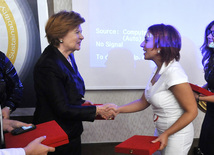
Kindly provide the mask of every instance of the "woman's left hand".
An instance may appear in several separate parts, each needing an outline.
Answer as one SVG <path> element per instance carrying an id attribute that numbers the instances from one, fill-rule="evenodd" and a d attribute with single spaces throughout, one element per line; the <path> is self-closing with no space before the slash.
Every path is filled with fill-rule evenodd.
<path id="1" fill-rule="evenodd" d="M 167 146 L 168 140 L 168 135 L 165 133 L 162 134 L 156 139 L 151 142 L 154 143 L 155 143 L 159 141 L 161 144 L 159 149 L 157 150 L 162 150 Z"/>

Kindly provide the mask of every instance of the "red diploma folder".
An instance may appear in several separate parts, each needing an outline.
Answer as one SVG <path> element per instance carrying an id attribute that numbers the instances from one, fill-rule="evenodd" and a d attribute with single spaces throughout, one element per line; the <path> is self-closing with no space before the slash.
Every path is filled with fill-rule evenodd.
<path id="1" fill-rule="evenodd" d="M 64 131 L 57 123 L 55 120 L 51 121 L 36 125 L 36 129 L 17 135 L 13 135 L 10 133 L 6 133 L 5 136 L 5 140 L 6 148 L 16 148 L 23 147 L 27 146 L 30 142 L 37 138 L 42 136 L 46 136 L 46 139 L 41 143 L 52 147 L 55 147 L 63 145 L 68 143 L 69 142 L 67 134 Z"/>
<path id="2" fill-rule="evenodd" d="M 101 117 L 103 116 L 97 115 L 95 119 L 98 120 L 106 120 L 103 118 Z M 84 103 L 86 104 L 82 104 L 82 106 L 93 106 L 90 104 Z M 92 104 L 95 106 L 100 105 L 104 105 L 102 104 Z M 110 119 L 108 120 L 114 120 L 114 118 Z"/>
<path id="3" fill-rule="evenodd" d="M 198 92 L 196 93 L 202 94 L 206 96 L 214 95 L 214 93 L 211 92 L 206 89 L 203 88 L 198 86 L 191 83 L 189 83 L 193 91 Z"/>
<path id="4" fill-rule="evenodd" d="M 152 141 L 158 137 L 152 136 L 146 136 L 140 135 L 136 135 L 132 137 L 121 143 L 115 147 L 115 152 L 120 153 L 130 154 L 137 155 L 151 155 L 158 150 L 160 146 L 160 142 L 153 143 L 150 141 Z"/>

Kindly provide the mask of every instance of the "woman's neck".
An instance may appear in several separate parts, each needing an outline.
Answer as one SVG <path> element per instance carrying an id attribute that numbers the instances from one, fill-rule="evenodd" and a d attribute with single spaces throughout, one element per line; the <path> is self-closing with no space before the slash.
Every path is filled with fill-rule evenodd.
<path id="1" fill-rule="evenodd" d="M 159 60 L 153 62 L 155 63 L 157 67 L 157 71 L 159 71 L 161 69 L 163 62 Z"/>
<path id="2" fill-rule="evenodd" d="M 59 47 L 58 50 L 63 54 L 66 59 L 68 59 L 69 55 L 74 52 L 72 51 L 67 51 Z"/>

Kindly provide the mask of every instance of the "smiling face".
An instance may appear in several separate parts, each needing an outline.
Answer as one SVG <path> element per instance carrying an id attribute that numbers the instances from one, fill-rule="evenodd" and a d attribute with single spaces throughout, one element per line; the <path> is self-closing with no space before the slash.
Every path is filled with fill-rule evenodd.
<path id="1" fill-rule="evenodd" d="M 81 42 L 84 38 L 82 34 L 82 29 L 80 25 L 74 29 L 69 31 L 64 37 L 60 39 L 60 40 L 64 41 L 61 44 L 61 45 L 65 51 L 69 51 L 74 52 L 76 50 L 80 50 L 81 46 Z"/>
<path id="2" fill-rule="evenodd" d="M 148 31 L 145 36 L 145 40 L 142 42 L 140 46 L 142 47 L 145 52 L 144 55 L 144 59 L 147 60 L 154 60 L 155 58 L 158 54 L 158 49 L 155 49 L 154 46 L 154 36 Z"/>
<path id="3" fill-rule="evenodd" d="M 207 34 L 208 44 L 208 45 L 210 48 L 214 48 L 214 24 L 210 29 Z"/>

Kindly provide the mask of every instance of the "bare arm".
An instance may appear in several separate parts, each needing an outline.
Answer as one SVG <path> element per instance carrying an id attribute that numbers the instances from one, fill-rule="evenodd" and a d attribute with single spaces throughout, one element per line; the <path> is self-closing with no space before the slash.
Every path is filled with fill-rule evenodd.
<path id="1" fill-rule="evenodd" d="M 214 102 L 214 95 L 208 96 L 203 96 L 201 95 L 196 97 L 201 101 L 210 102 Z"/>
<path id="2" fill-rule="evenodd" d="M 161 143 L 160 150 L 161 150 L 167 145 L 168 137 L 173 134 L 182 129 L 194 120 L 198 113 L 197 106 L 192 90 L 188 83 L 184 83 L 182 84 L 176 85 L 171 87 L 170 89 L 179 103 L 182 108 L 183 108 L 184 112 L 178 120 L 169 128 L 154 141 L 152 142 L 160 141 Z"/>
<path id="3" fill-rule="evenodd" d="M 124 105 L 118 107 L 118 112 L 121 113 L 130 113 L 140 111 L 146 109 L 148 107 L 149 107 L 150 104 L 146 101 L 144 93 L 143 93 L 142 97 L 139 99 Z"/>
<path id="4" fill-rule="evenodd" d="M 210 102 L 214 102 L 214 95 L 209 96 L 205 96 L 200 94 L 195 94 L 196 99 L 200 100 L 201 101 Z M 208 89 L 208 84 L 206 84 L 202 86 L 202 88 L 207 89 Z"/>

